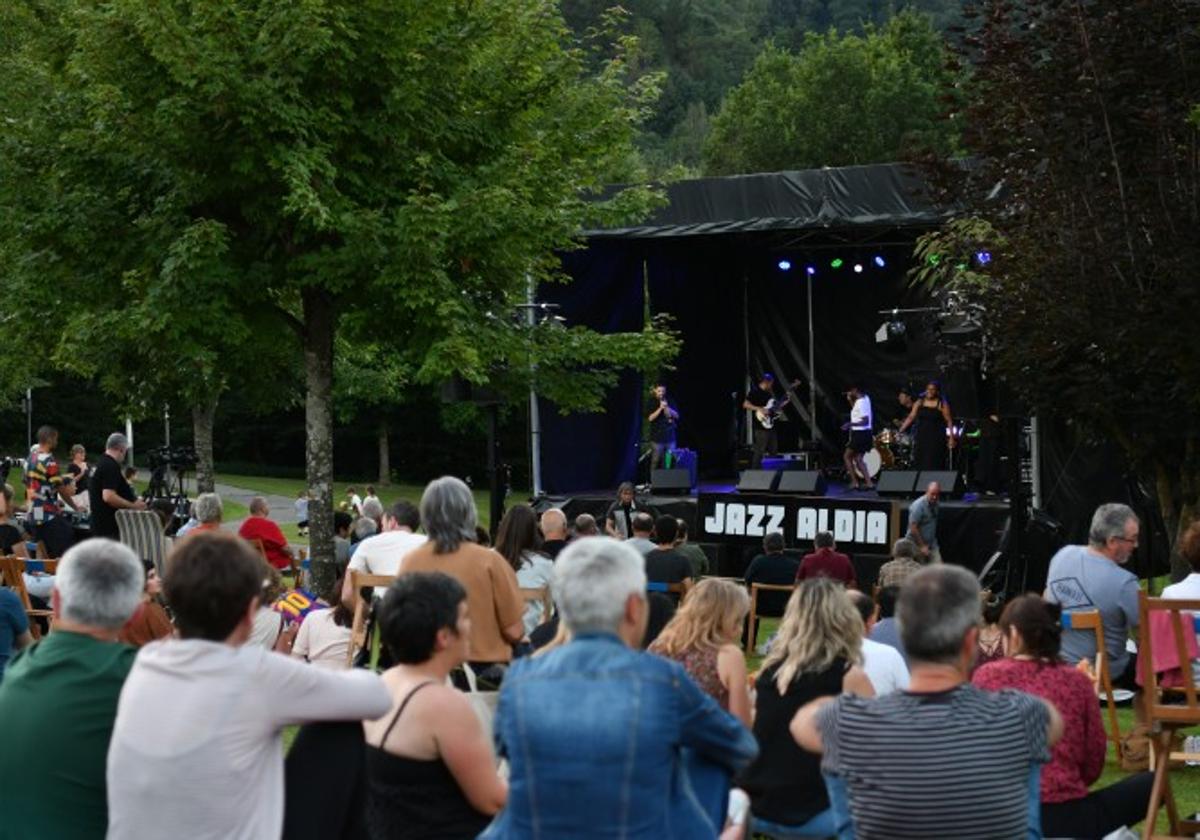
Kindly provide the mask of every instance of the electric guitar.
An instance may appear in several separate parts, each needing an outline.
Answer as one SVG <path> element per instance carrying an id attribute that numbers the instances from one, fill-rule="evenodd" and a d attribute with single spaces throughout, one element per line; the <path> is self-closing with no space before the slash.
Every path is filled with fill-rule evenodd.
<path id="1" fill-rule="evenodd" d="M 761 427 L 768 430 L 772 429 L 776 423 L 782 420 L 786 421 L 786 417 L 781 416 L 782 409 L 790 402 L 791 394 L 780 398 L 771 397 L 766 406 L 756 409 L 754 414 Z M 802 384 L 800 380 L 794 380 L 787 390 L 793 390 Z"/>

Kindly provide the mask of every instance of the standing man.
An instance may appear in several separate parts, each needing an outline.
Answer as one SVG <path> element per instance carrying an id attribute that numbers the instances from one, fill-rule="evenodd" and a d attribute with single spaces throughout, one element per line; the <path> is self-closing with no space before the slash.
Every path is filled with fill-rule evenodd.
<path id="1" fill-rule="evenodd" d="M 118 432 L 112 434 L 107 438 L 105 450 L 98 462 L 89 482 L 89 492 L 91 512 L 92 535 L 117 540 L 120 536 L 114 512 L 119 509 L 146 510 L 146 502 L 137 498 L 132 488 L 124 478 L 122 464 L 129 447 L 128 440 L 125 435 Z"/>
<path id="2" fill-rule="evenodd" d="M 633 535 L 633 517 L 642 510 L 636 502 L 634 485 L 630 482 L 624 482 L 619 485 L 616 499 L 607 510 L 605 517 L 605 531 L 608 535 L 618 539 L 630 539 Z"/>
<path id="3" fill-rule="evenodd" d="M 665 454 L 676 446 L 676 431 L 679 414 L 669 403 L 665 384 L 658 383 L 652 390 L 657 405 L 650 413 L 647 420 L 650 424 L 650 438 L 653 448 L 651 469 L 656 469 L 662 464 Z"/>
<path id="4" fill-rule="evenodd" d="M 37 444 L 31 451 L 26 465 L 25 482 L 27 499 L 31 501 L 31 529 L 35 539 L 44 543 L 50 557 L 62 557 L 73 541 L 73 529 L 69 520 L 61 517 L 63 503 L 70 505 L 74 490 L 71 478 L 64 478 L 53 452 L 58 442 L 58 431 L 51 426 L 41 426 L 37 433 Z"/>
<path id="5" fill-rule="evenodd" d="M 844 463 L 849 477 L 851 489 L 873 489 L 874 485 L 863 456 L 873 448 L 873 421 L 871 401 L 859 384 L 851 385 L 846 395 L 852 405 L 850 421 L 844 428 L 849 430 L 849 436 L 844 455 Z"/>
<path id="6" fill-rule="evenodd" d="M 777 436 L 772 409 L 774 376 L 770 373 L 763 373 L 757 385 L 748 392 L 743 403 L 743 408 L 754 413 L 751 420 L 753 427 L 753 454 L 750 469 L 761 469 L 764 453 L 775 455 L 778 448 Z M 758 412 L 766 413 L 769 425 L 765 425 Z"/>
<path id="7" fill-rule="evenodd" d="M 936 482 L 931 482 L 923 496 L 912 502 L 909 508 L 909 522 L 907 534 L 908 539 L 915 543 L 920 557 L 929 563 L 940 564 L 942 560 L 937 540 L 937 528 L 940 493 L 940 485 Z"/>

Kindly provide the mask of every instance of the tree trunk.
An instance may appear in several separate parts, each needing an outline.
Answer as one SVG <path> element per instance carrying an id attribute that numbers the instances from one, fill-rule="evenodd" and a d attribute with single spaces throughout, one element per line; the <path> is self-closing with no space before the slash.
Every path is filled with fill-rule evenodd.
<path id="1" fill-rule="evenodd" d="M 313 589 L 319 595 L 327 598 L 335 580 L 333 512 L 333 432 L 332 409 L 334 314 L 330 295 L 318 288 L 306 287 L 302 295 L 304 324 L 303 345 L 306 385 L 306 473 L 309 496 L 309 536 Z"/>
<path id="2" fill-rule="evenodd" d="M 377 427 L 378 449 L 378 485 L 387 486 L 391 485 L 390 476 L 390 458 L 388 425 L 386 419 L 381 418 Z"/>
<path id="3" fill-rule="evenodd" d="M 1171 541 L 1170 552 L 1170 576 L 1173 582 L 1178 582 L 1193 572 L 1188 561 L 1182 557 L 1179 550 L 1184 534 L 1196 520 L 1198 495 L 1192 459 L 1195 449 L 1195 442 L 1190 440 L 1185 447 L 1182 462 L 1175 466 L 1175 475 L 1161 461 L 1156 466 L 1156 493 L 1166 532 Z"/>
<path id="4" fill-rule="evenodd" d="M 215 484 L 215 464 L 213 438 L 214 420 L 218 397 L 214 395 L 206 403 L 193 406 L 192 411 L 194 446 L 197 457 L 196 482 L 198 493 L 214 492 Z"/>

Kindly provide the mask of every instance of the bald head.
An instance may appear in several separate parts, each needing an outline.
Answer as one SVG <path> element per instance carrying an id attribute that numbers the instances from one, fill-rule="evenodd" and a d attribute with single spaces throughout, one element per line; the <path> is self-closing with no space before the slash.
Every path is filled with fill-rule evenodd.
<path id="1" fill-rule="evenodd" d="M 928 484 L 925 495 L 932 502 L 937 502 L 939 499 L 941 490 L 939 482 L 933 481 Z"/>
<path id="2" fill-rule="evenodd" d="M 567 536 L 566 518 L 564 512 L 556 507 L 547 510 L 541 515 L 540 524 L 544 540 L 564 540 Z"/>

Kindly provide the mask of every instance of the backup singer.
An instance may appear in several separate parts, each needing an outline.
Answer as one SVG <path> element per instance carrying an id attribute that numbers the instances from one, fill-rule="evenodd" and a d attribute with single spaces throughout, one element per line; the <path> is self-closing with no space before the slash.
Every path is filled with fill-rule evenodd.
<path id="1" fill-rule="evenodd" d="M 915 402 L 908 417 L 898 430 L 902 434 L 915 423 L 914 460 L 913 468 L 917 470 L 932 470 L 947 469 L 948 451 L 955 447 L 957 439 L 947 431 L 954 426 L 949 403 L 943 398 L 938 380 L 931 380 L 921 398 Z"/>
<path id="2" fill-rule="evenodd" d="M 852 406 L 849 424 L 844 427 L 850 431 L 847 446 L 844 452 L 844 462 L 852 490 L 873 489 L 874 485 L 863 456 L 873 448 L 873 422 L 871 400 L 857 383 L 847 391 L 846 396 Z"/>

